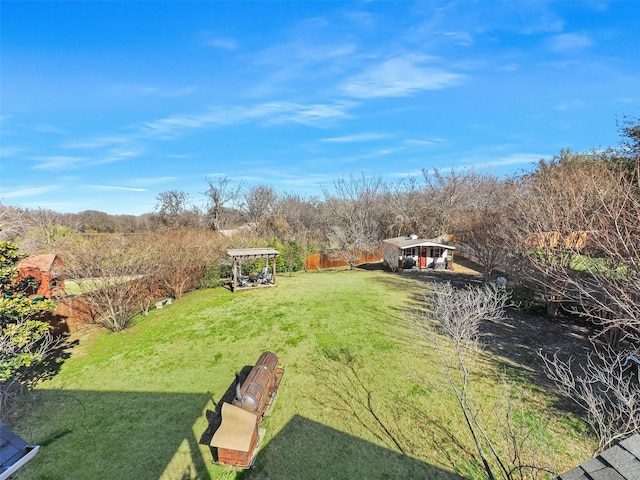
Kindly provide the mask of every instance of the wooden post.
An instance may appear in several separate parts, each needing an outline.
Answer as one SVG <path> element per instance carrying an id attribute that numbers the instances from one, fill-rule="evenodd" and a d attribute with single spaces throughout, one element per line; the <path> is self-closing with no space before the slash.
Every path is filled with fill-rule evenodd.
<path id="1" fill-rule="evenodd" d="M 232 266 L 232 281 L 231 290 L 234 291 L 237 285 L 237 272 L 236 267 L 237 269 L 236 259 L 237 258 L 233 257 Z"/>
<path id="2" fill-rule="evenodd" d="M 272 279 L 274 286 L 276 283 L 276 258 L 274 255 L 273 260 L 273 270 Z"/>

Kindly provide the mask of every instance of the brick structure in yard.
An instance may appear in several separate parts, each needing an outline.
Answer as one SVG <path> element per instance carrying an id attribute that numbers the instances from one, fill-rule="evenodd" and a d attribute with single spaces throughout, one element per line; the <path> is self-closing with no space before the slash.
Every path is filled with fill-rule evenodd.
<path id="1" fill-rule="evenodd" d="M 94 314 L 91 310 L 82 296 L 67 297 L 64 290 L 65 286 L 63 276 L 64 263 L 56 254 L 31 255 L 17 263 L 19 271 L 16 282 L 32 279 L 32 286 L 25 292 L 31 296 L 42 296 L 56 301 L 56 309 L 52 312 L 45 315 L 43 319 L 52 325 L 52 334 L 64 334 L 72 332 L 86 325 L 94 322 Z"/>
<path id="2" fill-rule="evenodd" d="M 41 295 L 47 298 L 60 298 L 64 296 L 64 282 L 62 274 L 64 265 L 61 259 L 55 254 L 32 255 L 17 263 L 19 271 L 16 281 L 19 282 L 30 278 L 34 280 L 34 286 L 25 293 L 31 295 Z"/>

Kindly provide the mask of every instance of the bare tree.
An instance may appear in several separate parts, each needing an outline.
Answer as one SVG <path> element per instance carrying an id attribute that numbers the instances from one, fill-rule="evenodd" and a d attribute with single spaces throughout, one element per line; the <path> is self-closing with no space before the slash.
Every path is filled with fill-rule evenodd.
<path id="1" fill-rule="evenodd" d="M 76 245 L 76 249 L 65 258 L 65 266 L 68 278 L 77 282 L 88 306 L 95 316 L 95 321 L 110 330 L 117 331 L 124 329 L 129 325 L 133 317 L 143 309 L 144 297 L 149 294 L 147 286 L 154 262 L 152 250 L 144 238 L 112 234 L 110 235 L 96 235 L 86 239 L 84 243 Z"/>
<path id="2" fill-rule="evenodd" d="M 220 177 L 208 178 L 205 179 L 208 185 L 208 189 L 204 194 L 207 200 L 207 206 L 206 208 L 208 221 L 208 225 L 214 230 L 218 231 L 224 229 L 228 223 L 228 209 L 239 202 L 242 185 L 240 184 L 232 186 L 229 180 L 226 176 L 218 176 Z"/>
<path id="3" fill-rule="evenodd" d="M 483 402 L 474 394 L 472 376 L 474 366 L 482 348 L 479 342 L 481 322 L 501 320 L 509 301 L 508 293 L 488 285 L 477 287 L 472 286 L 457 290 L 449 283 L 435 285 L 431 294 L 427 295 L 424 312 L 417 315 L 416 321 L 420 331 L 435 348 L 444 376 L 461 412 L 468 431 L 471 436 L 479 461 L 489 479 L 535 478 L 548 473 L 550 469 L 541 464 L 535 453 L 541 446 L 527 444 L 531 439 L 529 429 L 517 428 L 513 420 L 511 408 L 506 409 L 503 423 L 506 427 L 500 433 L 502 441 L 496 442 L 491 439 L 481 415 Z"/>
<path id="4" fill-rule="evenodd" d="M 410 177 L 406 179 L 384 187 L 384 192 L 381 197 L 381 207 L 383 215 L 383 228 L 387 237 L 397 237 L 405 235 L 414 234 L 421 235 L 424 231 L 424 195 L 415 177 Z"/>
<path id="5" fill-rule="evenodd" d="M 289 193 L 285 193 L 278 196 L 277 213 L 283 217 L 290 226 L 291 230 L 294 235 L 304 232 L 319 232 L 322 227 L 322 220 L 320 216 L 319 209 L 320 200 L 314 197 L 306 198 L 298 194 Z"/>
<path id="6" fill-rule="evenodd" d="M 490 281 L 495 268 L 505 267 L 513 249 L 511 215 L 517 186 L 510 180 L 500 180 L 494 177 L 486 176 L 476 184 L 474 193 L 475 205 L 470 206 L 467 212 L 452 220 L 453 227 L 457 240 L 461 241 L 469 250 L 473 260 L 482 266 L 484 282 Z"/>
<path id="7" fill-rule="evenodd" d="M 358 260 L 361 252 L 369 249 L 378 244 L 381 238 L 378 227 L 379 202 L 382 185 L 381 177 L 368 177 L 363 174 L 359 177 L 340 178 L 334 182 L 334 192 L 324 189 L 325 198 L 324 212 L 328 238 L 338 247 L 352 268 Z"/>
<path id="8" fill-rule="evenodd" d="M 161 223 L 167 227 L 171 228 L 186 227 L 193 227 L 198 225 L 200 213 L 196 206 L 190 205 L 188 192 L 176 190 L 170 190 L 159 193 L 156 198 L 157 202 L 156 206 L 156 210 L 160 218 Z"/>
<path id="9" fill-rule="evenodd" d="M 587 359 L 586 363 L 579 366 L 579 371 L 575 372 L 570 359 L 562 361 L 557 354 L 551 358 L 541 355 L 545 365 L 545 373 L 556 385 L 561 393 L 575 402 L 586 414 L 586 420 L 595 434 L 598 441 L 595 453 L 599 453 L 613 444 L 640 430 L 640 388 L 637 375 L 632 372 L 639 367 L 635 362 L 639 360 L 627 352 L 617 352 L 608 347 L 598 347 Z"/>
<path id="10" fill-rule="evenodd" d="M 604 332 L 619 331 L 625 339 L 637 348 L 640 346 L 640 174 L 640 160 L 636 166 L 638 172 L 633 180 L 629 179 L 626 171 L 617 171 L 616 182 L 606 186 L 595 180 L 593 187 L 599 196 L 600 208 L 593 215 L 581 217 L 587 227 L 583 247 L 579 241 L 569 245 L 577 260 L 569 267 L 555 269 L 553 274 L 568 285 L 568 296 L 581 306 L 580 313 L 602 327 Z"/>
<path id="11" fill-rule="evenodd" d="M 30 220 L 26 211 L 18 207 L 6 206 L 0 203 L 0 240 L 5 241 L 13 241 L 19 237 L 24 236 L 32 227 L 32 223 Z"/>
<path id="12" fill-rule="evenodd" d="M 30 254 L 49 253 L 59 253 L 65 250 L 68 242 L 72 241 L 77 234 L 71 228 L 55 223 L 48 224 L 44 223 L 31 229 L 22 239 L 20 243 L 22 250 Z"/>
<path id="13" fill-rule="evenodd" d="M 482 176 L 472 171 L 460 171 L 452 170 L 446 175 L 436 169 L 432 171 L 423 170 L 423 176 L 425 181 L 424 196 L 425 205 L 423 213 L 423 221 L 429 226 L 429 230 L 425 233 L 430 237 L 440 236 L 451 232 L 454 225 L 454 220 L 460 217 L 466 211 L 470 210 L 469 206 L 477 201 L 480 190 L 476 187 L 482 180 Z"/>
<path id="14" fill-rule="evenodd" d="M 181 298 L 185 292 L 192 290 L 201 282 L 206 268 L 215 264 L 224 252 L 225 239 L 218 233 L 200 229 L 174 229 L 167 232 L 161 232 L 147 238 L 146 242 L 150 245 L 153 251 L 153 267 L 149 273 L 150 285 L 167 295 L 177 299 Z"/>
<path id="15" fill-rule="evenodd" d="M 256 232 L 260 232 L 264 222 L 275 214 L 275 209 L 278 197 L 274 189 L 265 185 L 258 185 L 250 188 L 246 191 L 242 197 L 242 209 L 246 215 L 250 223 L 254 228 Z"/>
<path id="16" fill-rule="evenodd" d="M 619 148 L 615 155 L 615 159 L 622 170 L 627 172 L 629 181 L 633 181 L 634 177 L 638 174 L 636 164 L 640 157 L 640 117 L 636 117 L 625 115 L 617 123 L 622 139 Z"/>
<path id="17" fill-rule="evenodd" d="M 602 450 L 640 428 L 640 389 L 636 372 L 640 342 L 640 187 L 640 170 L 632 175 L 625 165 L 615 171 L 615 182 L 594 181 L 590 187 L 600 202 L 599 208 L 589 216 L 583 214 L 579 218 L 586 227 L 584 235 L 571 242 L 565 242 L 564 248 L 573 261 L 548 270 L 553 281 L 566 285 L 565 296 L 576 305 L 576 312 L 589 320 L 598 330 L 594 330 L 594 336 L 606 341 L 604 346 L 594 340 L 594 351 L 585 364 L 579 365 L 579 374 L 574 373 L 569 361 L 563 361 L 556 356 L 552 359 L 545 358 L 546 372 L 564 394 L 574 401 L 584 410 L 588 422 L 598 439 L 598 451 Z"/>
<path id="18" fill-rule="evenodd" d="M 93 210 L 86 210 L 78 213 L 78 228 L 80 232 L 87 233 L 110 233 L 115 232 L 115 227 L 112 216 L 104 212 Z"/>
<path id="19" fill-rule="evenodd" d="M 559 315 L 561 304 L 566 296 L 575 261 L 579 259 L 585 246 L 585 237 L 593 237 L 594 222 L 607 208 L 608 197 L 617 193 L 619 180 L 608 165 L 606 155 L 601 152 L 577 154 L 567 150 L 548 162 L 541 161 L 536 171 L 523 177 L 513 215 L 511 231 L 516 249 L 531 263 L 531 280 L 540 285 L 547 303 L 547 314 L 554 316 Z"/>

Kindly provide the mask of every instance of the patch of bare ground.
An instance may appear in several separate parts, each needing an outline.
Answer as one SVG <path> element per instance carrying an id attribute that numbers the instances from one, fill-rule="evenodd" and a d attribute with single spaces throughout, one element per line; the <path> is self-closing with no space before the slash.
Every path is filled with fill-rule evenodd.
<path id="1" fill-rule="evenodd" d="M 543 389 L 555 389 L 544 373 L 542 359 L 538 353 L 551 357 L 556 353 L 565 360 L 571 358 L 574 366 L 578 366 L 592 349 L 589 336 L 592 331 L 587 323 L 576 317 L 560 317 L 554 318 L 524 312 L 512 307 L 507 312 L 506 318 L 499 322 L 485 322 L 482 326 L 482 342 L 486 350 L 493 354 L 498 367 L 506 372 L 512 379 L 535 385 Z M 458 256 L 453 271 L 437 270 L 416 270 L 406 271 L 401 274 L 416 280 L 428 282 L 449 282 L 459 288 L 469 285 L 482 285 L 482 277 L 480 266 L 467 259 Z"/>
<path id="2" fill-rule="evenodd" d="M 498 322 L 485 322 L 482 326 L 482 341 L 486 349 L 503 359 L 504 366 L 517 373 L 523 381 L 528 381 L 540 386 L 551 386 L 543 370 L 543 362 L 539 354 L 552 357 L 557 352 L 562 359 L 574 358 L 574 364 L 579 364 L 591 349 L 589 338 L 590 331 L 587 325 L 575 320 L 562 317 L 554 318 L 529 314 L 511 308 L 507 313 L 506 318 Z"/>

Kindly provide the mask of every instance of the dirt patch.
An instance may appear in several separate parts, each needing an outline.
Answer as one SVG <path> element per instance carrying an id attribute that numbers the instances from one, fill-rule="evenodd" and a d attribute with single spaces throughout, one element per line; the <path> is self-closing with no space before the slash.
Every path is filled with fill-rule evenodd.
<path id="1" fill-rule="evenodd" d="M 579 318 L 560 317 L 556 318 L 531 314 L 513 308 L 508 310 L 505 319 L 499 322 L 486 322 L 481 326 L 482 342 L 486 350 L 497 356 L 496 362 L 524 382 L 533 383 L 543 388 L 553 388 L 543 371 L 543 361 L 540 355 L 552 356 L 557 353 L 563 359 L 574 358 L 573 365 L 579 365 L 592 349 L 589 337 L 593 332 L 588 324 Z M 429 282 L 451 282 L 455 287 L 462 288 L 469 285 L 482 285 L 482 276 L 480 267 L 467 259 L 459 258 L 454 271 L 438 270 L 418 270 L 404 271 L 401 275 L 420 281 Z"/>
<path id="2" fill-rule="evenodd" d="M 504 359 L 504 364 L 519 371 L 524 376 L 523 380 L 531 381 L 540 386 L 551 386 L 543 370 L 543 361 L 539 353 L 549 357 L 557 353 L 563 359 L 573 358 L 575 364 L 581 363 L 591 349 L 589 338 L 590 330 L 586 324 L 580 324 L 571 319 L 561 318 L 554 318 L 532 315 L 513 309 L 508 311 L 505 319 L 499 322 L 485 322 L 482 326 L 482 341 L 486 349 Z"/>

